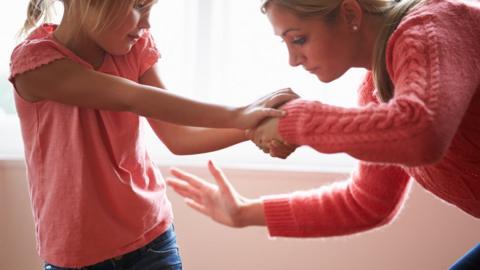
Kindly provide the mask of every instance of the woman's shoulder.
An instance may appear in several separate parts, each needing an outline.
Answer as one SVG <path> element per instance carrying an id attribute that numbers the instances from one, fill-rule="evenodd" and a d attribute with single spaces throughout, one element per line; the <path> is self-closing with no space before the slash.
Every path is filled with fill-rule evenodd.
<path id="1" fill-rule="evenodd" d="M 416 27 L 423 28 L 426 24 L 431 23 L 429 27 L 448 29 L 454 29 L 460 27 L 464 29 L 472 28 L 476 28 L 480 19 L 480 1 L 474 0 L 425 0 L 420 6 L 411 12 L 402 19 L 394 33 L 406 31 L 410 31 Z M 460 22 L 467 22 L 464 24 L 458 23 Z"/>
<path id="2" fill-rule="evenodd" d="M 422 5 L 405 16 L 391 35 L 387 44 L 387 55 L 391 55 L 394 51 L 403 50 L 413 47 L 438 47 L 438 45 L 445 47 L 456 47 L 462 48 L 470 41 L 474 43 L 472 47 L 477 47 L 476 40 L 480 39 L 480 28 L 477 27 L 480 23 L 480 2 L 471 0 L 426 0 Z M 452 44 L 460 42 L 464 44 Z"/>

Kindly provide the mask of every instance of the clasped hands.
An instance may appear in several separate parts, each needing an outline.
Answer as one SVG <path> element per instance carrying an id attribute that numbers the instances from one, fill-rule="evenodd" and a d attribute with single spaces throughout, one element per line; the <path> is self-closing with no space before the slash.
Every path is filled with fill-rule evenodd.
<path id="1" fill-rule="evenodd" d="M 265 153 L 270 154 L 270 156 L 284 159 L 294 152 L 297 147 L 286 142 L 279 134 L 278 127 L 280 119 L 277 117 L 271 117 L 263 120 L 259 125 L 252 129 L 246 130 L 246 137 L 250 140 L 260 149 Z M 275 96 L 284 95 L 282 101 L 274 105 L 274 107 L 279 108 L 286 103 L 292 100 L 299 98 L 299 96 L 287 87 L 286 89 L 282 89 L 267 96 L 266 98 L 272 100 L 280 100 Z"/>
<path id="2" fill-rule="evenodd" d="M 221 169 L 216 166 L 212 161 L 209 161 L 208 168 L 214 180 L 214 183 L 205 180 L 197 176 L 176 168 L 170 170 L 172 176 L 166 179 L 167 183 L 176 193 L 185 198 L 185 202 L 194 209 L 220 223 L 228 226 L 237 227 L 243 227 L 253 225 L 265 225 L 265 219 L 261 199 L 250 199 L 245 197 L 238 193 L 229 181 Z M 278 126 L 280 118 L 275 117 L 264 118 L 252 129 L 246 131 L 246 137 L 254 142 L 260 149 L 274 157 L 285 159 L 296 149 L 296 146 L 290 145 L 283 140 L 278 132 Z M 299 98 L 299 96 L 289 89 L 282 89 L 259 99 L 247 107 L 252 108 L 279 108 L 286 103 L 292 100 Z"/>

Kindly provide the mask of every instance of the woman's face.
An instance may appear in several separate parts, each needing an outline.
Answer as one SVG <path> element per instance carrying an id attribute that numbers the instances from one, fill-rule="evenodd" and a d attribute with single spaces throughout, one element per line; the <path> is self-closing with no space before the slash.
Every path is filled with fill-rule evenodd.
<path id="1" fill-rule="evenodd" d="M 289 55 L 289 62 L 291 66 L 302 66 L 308 71 L 315 75 L 323 82 L 329 82 L 338 78 L 348 70 L 353 64 L 353 57 L 356 51 L 351 36 L 351 28 L 346 27 L 341 20 L 336 19 L 330 23 L 317 17 L 304 18 L 300 18 L 290 10 L 281 6 L 274 4 L 270 4 L 267 8 L 266 13 L 273 27 L 275 34 L 281 37 L 284 41 L 287 47 Z"/>

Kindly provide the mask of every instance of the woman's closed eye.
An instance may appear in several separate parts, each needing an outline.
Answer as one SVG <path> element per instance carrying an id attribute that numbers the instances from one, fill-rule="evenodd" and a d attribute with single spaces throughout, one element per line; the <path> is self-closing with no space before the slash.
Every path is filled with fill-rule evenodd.
<path id="1" fill-rule="evenodd" d="M 295 37 L 292 41 L 293 44 L 298 45 L 302 45 L 306 42 L 306 38 L 304 37 Z"/>

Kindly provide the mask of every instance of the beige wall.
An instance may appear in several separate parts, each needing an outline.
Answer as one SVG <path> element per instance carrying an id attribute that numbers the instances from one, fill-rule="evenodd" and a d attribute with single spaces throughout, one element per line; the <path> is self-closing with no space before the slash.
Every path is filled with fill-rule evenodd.
<path id="1" fill-rule="evenodd" d="M 480 239 L 480 220 L 476 220 L 433 197 L 415 184 L 412 192 L 400 216 L 389 226 L 366 233 L 352 236 L 323 239 L 269 239 L 265 228 L 232 229 L 218 225 L 185 206 L 181 198 L 169 192 L 174 208 L 178 240 L 186 270 L 228 270 L 247 269 L 278 270 L 316 269 L 339 270 L 347 269 L 370 270 L 394 270 L 415 269 L 430 270 L 445 269 Z M 27 270 L 40 269 L 41 263 L 35 253 L 34 230 L 28 197 L 24 168 L 21 162 L 0 162 L 0 255 L 1 269 Z M 300 173 L 255 171 L 257 172 L 237 170 L 227 170 L 228 176 L 243 195 L 252 196 L 316 187 L 327 181 L 344 178 L 346 176 L 304 172 Z M 193 172 L 205 175 L 205 169 L 192 168 Z"/>

